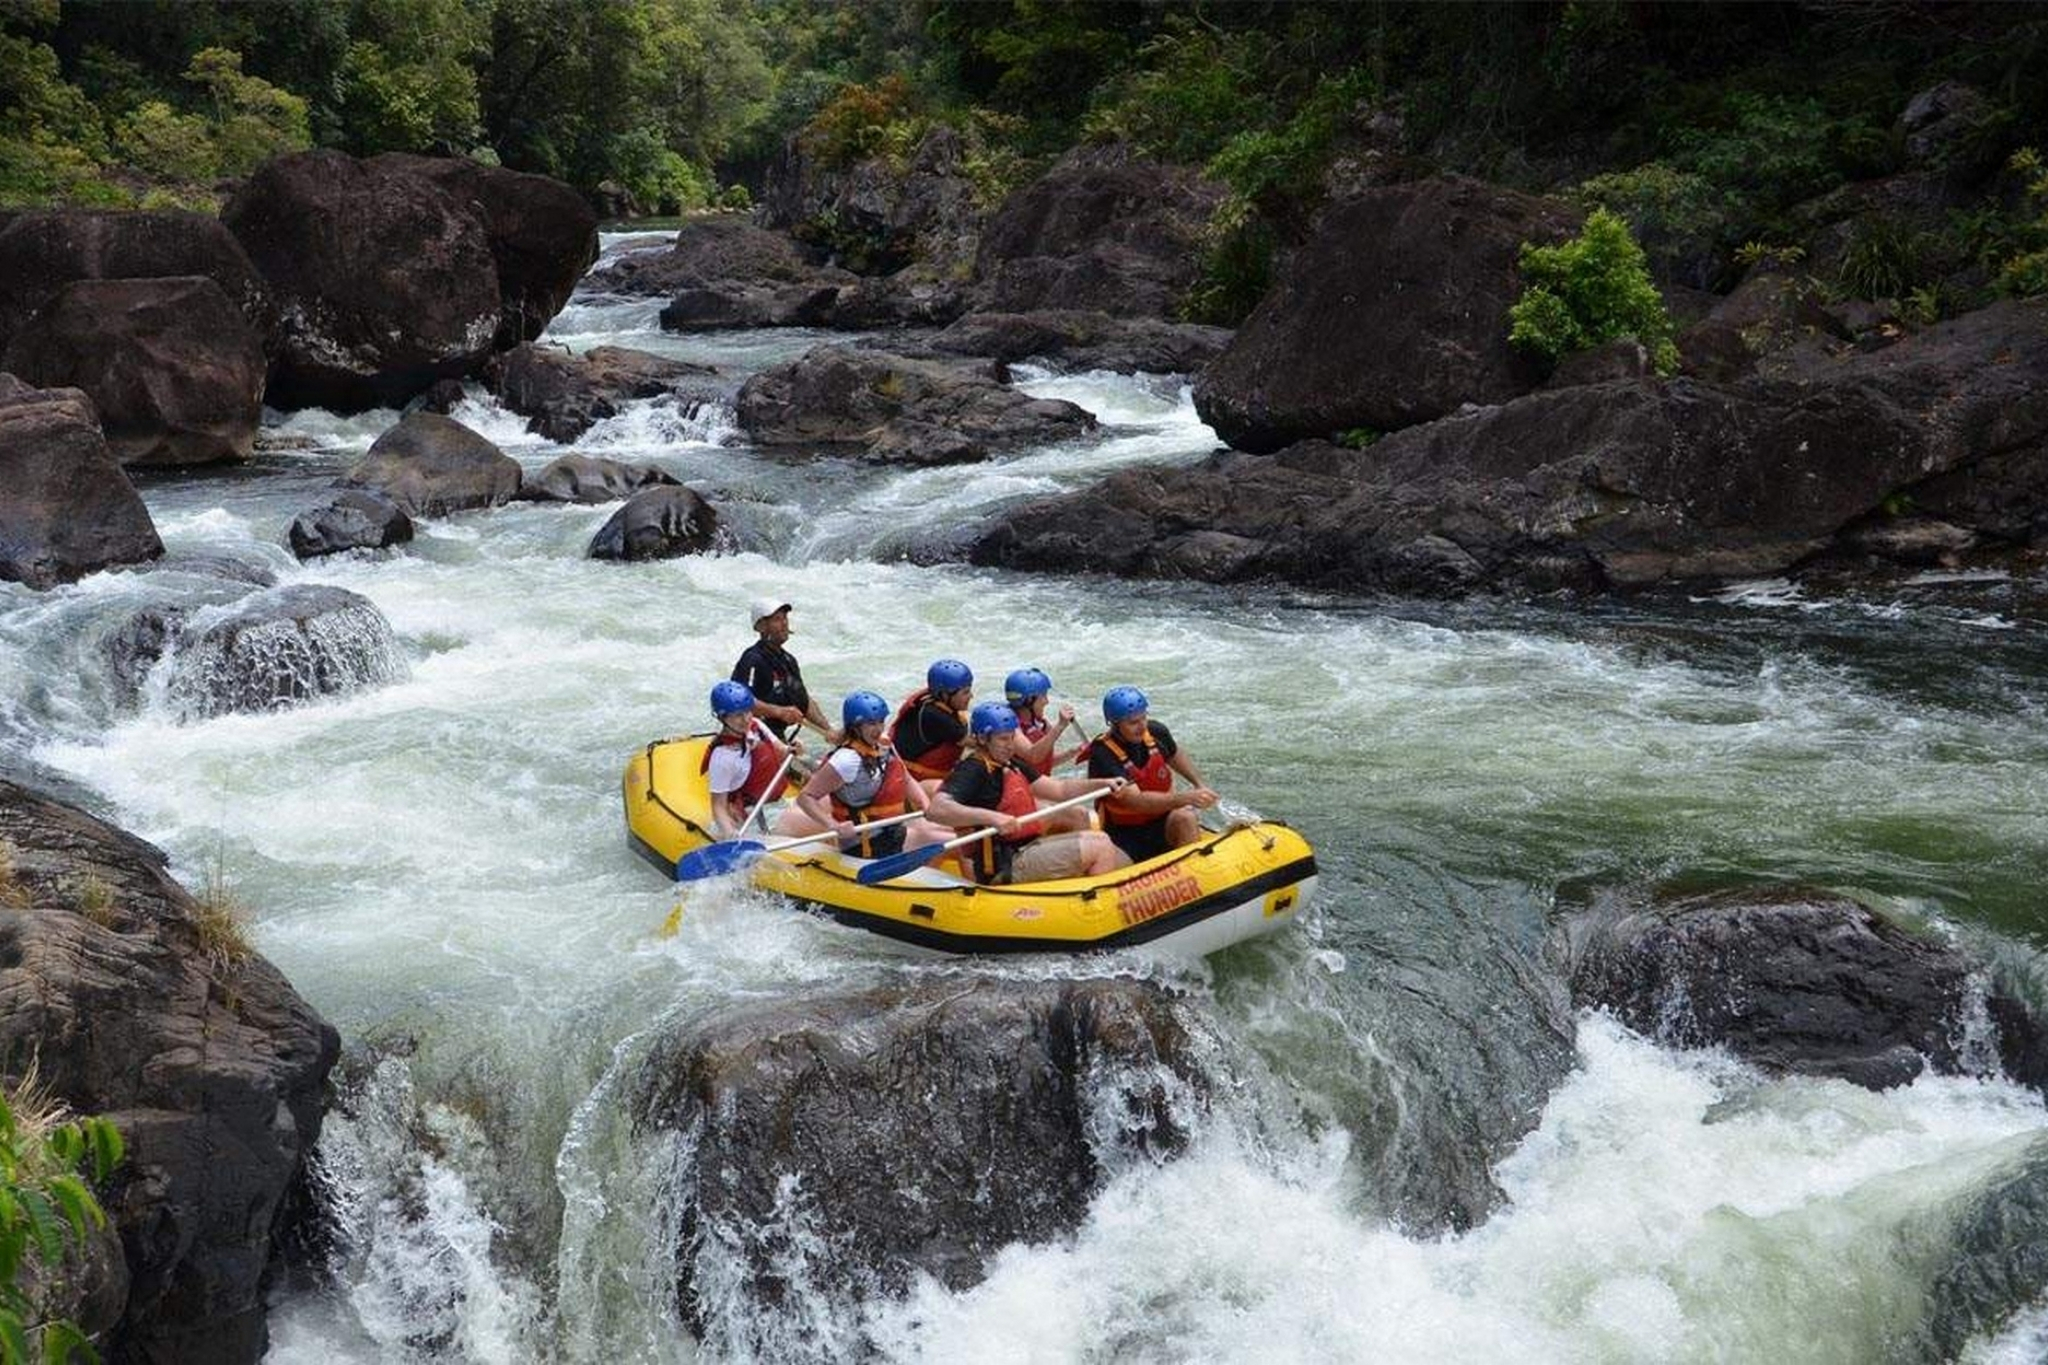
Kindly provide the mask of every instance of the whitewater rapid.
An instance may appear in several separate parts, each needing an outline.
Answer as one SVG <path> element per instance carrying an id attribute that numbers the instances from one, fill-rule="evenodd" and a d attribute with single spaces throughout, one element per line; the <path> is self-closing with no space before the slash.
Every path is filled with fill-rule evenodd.
<path id="1" fill-rule="evenodd" d="M 258 462 L 234 473 L 150 478 L 143 491 L 172 556 L 226 556 L 364 595 L 388 618 L 405 657 L 395 681 L 291 710 L 190 721 L 168 706 L 122 707 L 96 651 L 107 627 L 179 584 L 160 575 L 103 574 L 41 596 L 0 584 L 0 745 L 167 849 L 188 879 L 219 866 L 255 911 L 255 942 L 342 1032 L 348 1052 L 321 1153 L 344 1235 L 332 1286 L 285 1293 L 272 1316 L 274 1362 L 695 1358 L 673 1309 L 671 1159 L 628 1130 L 618 1098 L 662 1022 L 706 1002 L 862 983 L 914 969 L 871 942 L 738 888 L 688 888 L 676 937 L 654 935 L 679 898 L 624 847 L 616 783 L 635 744 L 703 725 L 703 696 L 751 637 L 742 605 L 768 593 L 795 603 L 793 648 L 827 706 L 859 686 L 901 696 L 936 656 L 967 658 L 986 687 L 1020 664 L 1041 666 L 1085 715 L 1106 686 L 1135 681 L 1233 801 L 1303 828 L 1318 849 L 1324 897 L 1298 931 L 1168 974 L 1234 1083 L 1180 1161 L 1117 1172 L 1072 1239 L 1004 1251 L 979 1287 L 855 1305 L 795 1302 L 753 1337 L 804 1352 L 864 1341 L 896 1360 L 1865 1360 L 1925 1358 L 1922 1313 L 1958 1203 L 2048 1141 L 2042 1099 L 1995 1078 L 1932 1078 L 1880 1095 L 1826 1080 L 1770 1080 L 1720 1055 L 1666 1052 L 1593 1015 L 1579 1019 L 1577 1066 L 1493 1175 L 1503 1205 L 1469 1233 L 1414 1236 L 1374 1203 L 1359 1152 L 1426 1087 L 1390 976 L 1421 982 L 1448 1016 L 1482 1020 L 1579 889 L 1686 877 L 1791 879 L 1852 890 L 2037 977 L 2048 940 L 2048 649 L 2043 584 L 1991 576 L 1837 595 L 1775 583 L 1653 604 L 1353 601 L 1305 591 L 1044 578 L 904 561 L 905 549 L 1017 499 L 1073 488 L 1120 464 L 1201 460 L 1215 445 L 1179 378 L 1019 371 L 1020 387 L 1095 411 L 1105 437 L 966 467 L 904 471 L 751 452 L 723 410 L 637 402 L 575 447 L 660 464 L 716 503 L 732 535 L 725 553 L 622 567 L 581 557 L 613 507 L 514 506 L 428 523 L 402 552 L 295 563 L 283 527 L 398 415 L 271 414 Z M 578 296 L 550 331 L 570 346 L 635 345 L 745 373 L 841 336 L 788 332 L 681 338 L 658 332 L 654 304 Z M 479 389 L 455 413 L 532 470 L 560 453 Z M 2032 1361 L 2048 1351 L 2048 1303 L 1976 1336 L 1973 1361 Z M 1164 971 L 1118 960 L 1083 967 L 1009 962 L 980 971 Z"/>

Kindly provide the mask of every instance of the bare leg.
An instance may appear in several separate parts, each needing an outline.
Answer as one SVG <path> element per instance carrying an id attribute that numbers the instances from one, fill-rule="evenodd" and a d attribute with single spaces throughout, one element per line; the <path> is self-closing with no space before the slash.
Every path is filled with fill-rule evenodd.
<path id="1" fill-rule="evenodd" d="M 793 804 L 778 814 L 773 823 L 774 833 L 785 836 L 798 836 L 825 833 L 829 827 L 820 824 L 802 811 L 799 807 Z"/>
<path id="2" fill-rule="evenodd" d="M 1205 833 L 1200 823 L 1199 813 L 1193 807 L 1183 807 L 1170 812 L 1166 822 L 1166 841 L 1170 847 L 1180 847 L 1199 842 Z"/>

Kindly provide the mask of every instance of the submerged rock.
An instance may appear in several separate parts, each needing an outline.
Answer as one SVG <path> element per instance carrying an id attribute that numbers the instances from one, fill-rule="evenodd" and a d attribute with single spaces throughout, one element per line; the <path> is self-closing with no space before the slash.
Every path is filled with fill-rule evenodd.
<path id="1" fill-rule="evenodd" d="M 492 361 L 488 373 L 492 389 L 509 409 L 529 418 L 528 429 L 555 442 L 570 443 L 600 421 L 617 415 L 625 401 L 653 398 L 678 391 L 688 381 L 716 378 L 714 369 L 622 347 L 599 346 L 578 357 L 562 350 L 527 343 Z"/>
<path id="2" fill-rule="evenodd" d="M 591 542 L 586 556 L 599 560 L 638 561 L 667 558 L 706 551 L 714 546 L 719 525 L 715 512 L 697 493 L 679 485 L 656 485 L 635 493 L 602 527 Z"/>
<path id="3" fill-rule="evenodd" d="M 748 1335 L 758 1316 L 794 1294 L 819 1295 L 848 1307 L 877 1293 L 900 1293 L 920 1273 L 958 1290 L 979 1281 L 989 1257 L 1010 1244 L 1048 1241 L 1074 1229 L 1113 1165 L 1177 1153 L 1204 1084 L 1169 995 L 1152 984 L 1128 979 L 1031 981 L 949 977 L 800 1000 L 737 1004 L 694 1020 L 663 1044 L 646 1065 L 636 1111 L 641 1128 L 671 1136 L 682 1162 L 678 1291 L 684 1314 L 715 1354 L 745 1355 L 761 1344 Z"/>
<path id="4" fill-rule="evenodd" d="M 1022 313 L 977 312 L 963 316 L 932 338 L 928 348 L 940 354 L 987 356 L 1003 362 L 1040 358 L 1055 360 L 1069 370 L 1103 369 L 1123 373 L 1194 373 L 1211 363 L 1228 345 L 1232 332 L 1223 328 L 1068 309 L 1049 309 Z"/>
<path id="5" fill-rule="evenodd" d="M 155 666 L 150 650 L 171 656 L 166 701 L 176 716 L 197 719 L 229 713 L 273 710 L 320 696 L 344 693 L 401 679 L 409 669 L 389 623 L 368 599 L 339 588 L 321 585 L 293 585 L 249 594 L 226 606 L 146 613 L 121 635 L 117 662 L 129 673 Z"/>
<path id="6" fill-rule="evenodd" d="M 72 1111 L 109 1117 L 126 1139 L 127 1159 L 102 1203 L 125 1251 L 126 1291 L 98 1348 L 108 1360 L 255 1362 L 266 1348 L 264 1282 L 290 1229 L 290 1193 L 301 1181 L 321 1128 L 325 1080 L 338 1054 L 338 1036 L 273 967 L 167 876 L 159 850 L 82 812 L 0 779 L 0 843 L 10 850 L 14 886 L 25 904 L 0 911 L 0 1047 L 14 1068 L 33 1057 L 41 1085 Z"/>
<path id="7" fill-rule="evenodd" d="M 59 289 L 16 332 L 0 365 L 30 382 L 47 387 L 77 387 L 93 399 L 109 449 L 123 465 L 184 465 L 247 459 L 253 451 L 267 372 L 262 337 L 214 280 L 196 275 L 166 278 L 79 281 Z"/>
<path id="8" fill-rule="evenodd" d="M 113 565 L 143 562 L 160 556 L 164 549 L 145 505 L 104 441 L 92 402 L 78 389 L 35 389 L 11 375 L 0 374 L 0 580 L 22 582 L 33 588 L 48 588 Z"/>
<path id="9" fill-rule="evenodd" d="M 666 471 L 650 465 L 640 465 L 572 453 L 558 458 L 522 482 L 519 499 L 525 501 L 597 504 L 625 499 L 644 488 L 676 484 L 680 481 Z"/>
<path id="10" fill-rule="evenodd" d="M 1838 1077 L 1874 1089 L 1907 1083 L 1929 1066 L 1943 1073 L 1978 1069 L 1997 1061 L 1997 1042 L 1973 980 L 1977 968 L 1953 946 L 1903 928 L 1844 896 L 1792 887 L 1730 891 L 1658 901 L 1647 905 L 1608 904 L 1579 919 L 1569 929 L 1573 992 L 1579 1003 L 1603 1007 L 1640 1032 L 1677 1047 L 1721 1046 L 1768 1070 Z"/>
<path id="11" fill-rule="evenodd" d="M 499 506 L 515 497 L 522 484 L 522 468 L 487 438 L 449 417 L 418 411 L 404 417 L 398 425 L 380 435 L 360 462 L 349 468 L 337 482 L 337 487 L 374 489 L 412 517 L 440 517 L 458 511 Z"/>

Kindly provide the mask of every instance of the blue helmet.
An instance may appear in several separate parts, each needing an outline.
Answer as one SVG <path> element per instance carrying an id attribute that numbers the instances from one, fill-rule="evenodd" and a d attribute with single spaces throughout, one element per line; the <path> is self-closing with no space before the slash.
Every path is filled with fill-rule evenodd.
<path id="1" fill-rule="evenodd" d="M 1134 716 L 1146 713 L 1149 709 L 1146 695 L 1135 686 L 1123 685 L 1112 688 L 1103 695 L 1102 708 L 1105 721 L 1113 724 Z"/>
<path id="2" fill-rule="evenodd" d="M 842 720 L 844 728 L 850 731 L 857 725 L 886 720 L 889 714 L 888 704 L 882 697 L 871 691 L 862 690 L 849 694 L 844 700 L 842 706 Z"/>
<path id="3" fill-rule="evenodd" d="M 719 717 L 750 710 L 757 704 L 752 690 L 744 684 L 729 680 L 715 684 L 710 693 L 710 707 L 714 716 Z"/>
<path id="4" fill-rule="evenodd" d="M 1017 731 L 1019 725 L 1016 713 L 1007 704 L 996 702 L 985 702 L 975 705 L 970 716 L 970 730 L 973 735 L 980 736 Z"/>
<path id="5" fill-rule="evenodd" d="M 1025 702 L 1035 697 L 1049 694 L 1051 683 L 1049 676 L 1036 667 L 1026 667 L 1012 671 L 1005 680 L 1005 695 L 1012 705 Z"/>
<path id="6" fill-rule="evenodd" d="M 927 672 L 927 686 L 934 693 L 947 693 L 970 687 L 973 680 L 972 670 L 966 664 L 954 659 L 941 659 L 931 664 Z"/>

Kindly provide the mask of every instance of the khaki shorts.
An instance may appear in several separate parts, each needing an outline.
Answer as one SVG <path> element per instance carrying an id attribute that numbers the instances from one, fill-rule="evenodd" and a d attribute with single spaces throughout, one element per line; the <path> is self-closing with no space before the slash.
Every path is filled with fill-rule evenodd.
<path id="1" fill-rule="evenodd" d="M 1017 852 L 1012 863 L 1009 881 L 1013 883 L 1046 881 L 1080 876 L 1088 860 L 1082 842 L 1088 837 L 1084 831 L 1043 836 L 1032 841 Z"/>

